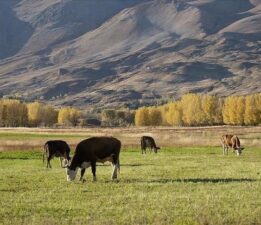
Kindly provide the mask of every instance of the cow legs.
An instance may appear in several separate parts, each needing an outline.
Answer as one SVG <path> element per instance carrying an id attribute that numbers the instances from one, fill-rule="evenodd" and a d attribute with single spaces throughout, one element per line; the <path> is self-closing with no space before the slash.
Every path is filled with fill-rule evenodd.
<path id="1" fill-rule="evenodd" d="M 63 167 L 62 162 L 63 160 L 61 156 L 60 158 L 60 166 Z"/>
<path id="2" fill-rule="evenodd" d="M 226 145 L 225 150 L 225 154 L 228 155 L 228 147 Z"/>
<path id="3" fill-rule="evenodd" d="M 224 143 L 223 145 L 223 155 L 228 155 L 228 145 L 227 147 Z"/>
<path id="4" fill-rule="evenodd" d="M 50 162 L 49 158 L 47 161 L 47 168 L 52 168 Z"/>
<path id="5" fill-rule="evenodd" d="M 112 174 L 111 178 L 112 180 L 117 179 L 117 172 L 120 172 L 120 167 L 119 156 L 114 155 L 112 159 L 111 166 L 112 164 Z"/>
<path id="6" fill-rule="evenodd" d="M 223 155 L 225 155 L 225 145 L 224 144 L 222 145 L 223 149 Z"/>
<path id="7" fill-rule="evenodd" d="M 112 169 L 112 174 L 111 178 L 112 180 L 117 179 L 117 169 L 118 165 L 114 163 L 111 163 Z"/>
<path id="8" fill-rule="evenodd" d="M 48 155 L 47 162 L 47 168 L 52 168 L 50 162 L 50 160 L 53 158 L 49 156 Z"/>
<path id="9" fill-rule="evenodd" d="M 83 182 L 84 182 L 84 181 L 83 177 L 86 169 L 84 167 L 82 170 L 81 168 L 81 172 L 80 179 L 79 180 Z"/>
<path id="10" fill-rule="evenodd" d="M 91 162 L 91 166 L 93 177 L 93 181 L 96 181 L 97 180 L 96 175 L 96 162 Z"/>

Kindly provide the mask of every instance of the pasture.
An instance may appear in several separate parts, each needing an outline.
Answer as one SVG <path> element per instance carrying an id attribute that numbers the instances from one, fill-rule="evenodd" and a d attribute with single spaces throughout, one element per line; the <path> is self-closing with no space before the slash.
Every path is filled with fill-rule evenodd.
<path id="1" fill-rule="evenodd" d="M 60 166 L 57 158 L 51 161 L 53 169 L 46 169 L 42 161 L 42 155 L 39 147 L 35 145 L 31 147 L 26 144 L 23 149 L 13 147 L 0 152 L 0 224 L 89 224 L 93 225 L 136 224 L 228 224 L 261 224 L 261 151 L 261 147 L 252 145 L 246 148 L 241 157 L 236 157 L 230 150 L 228 156 L 223 156 L 221 147 L 213 146 L 196 146 L 191 143 L 191 147 L 179 145 L 171 147 L 166 146 L 162 148 L 158 154 L 151 154 L 141 155 L 140 150 L 137 146 L 124 145 L 120 156 L 121 164 L 121 173 L 117 182 L 110 181 L 111 167 L 108 163 L 97 165 L 97 182 L 92 182 L 91 169 L 87 170 L 85 176 L 86 182 L 82 183 L 77 180 L 73 182 L 67 182 L 65 172 Z M 86 137 L 86 133 L 80 131 L 60 133 L 51 132 L 45 133 L 30 132 L 25 133 L 15 130 L 0 132 L 0 141 L 10 141 L 11 147 L 12 140 L 27 143 L 31 140 L 34 144 L 49 139 L 65 139 L 70 144 Z M 243 134 L 247 137 L 253 137 L 259 140 L 258 131 L 253 134 Z"/>

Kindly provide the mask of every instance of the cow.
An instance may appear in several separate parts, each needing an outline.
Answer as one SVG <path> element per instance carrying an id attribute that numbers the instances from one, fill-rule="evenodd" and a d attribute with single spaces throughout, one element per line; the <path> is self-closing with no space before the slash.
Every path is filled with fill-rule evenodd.
<path id="1" fill-rule="evenodd" d="M 120 173 L 120 165 L 119 156 L 121 148 L 121 143 L 118 139 L 111 137 L 91 137 L 80 142 L 77 146 L 73 157 L 69 165 L 67 166 L 66 171 L 67 177 L 67 181 L 72 181 L 76 178 L 77 171 L 80 167 L 81 171 L 80 181 L 84 181 L 83 177 L 86 169 L 91 166 L 93 177 L 93 181 L 96 181 L 96 163 L 99 162 L 103 163 L 107 161 L 111 162 L 113 168 L 112 173 L 112 177 L 111 175 L 112 180 L 117 179 L 117 169 Z"/>
<path id="2" fill-rule="evenodd" d="M 70 160 L 71 159 L 69 155 L 70 153 L 70 148 L 66 142 L 61 140 L 49 140 L 51 141 L 47 141 L 44 145 L 43 156 L 43 163 L 47 158 L 47 167 L 51 168 L 50 160 L 55 157 L 60 157 L 61 168 L 62 167 L 64 166 L 62 164 L 63 158 L 67 165 Z"/>
<path id="3" fill-rule="evenodd" d="M 239 138 L 235 135 L 227 134 L 228 135 L 223 135 L 221 138 L 222 145 L 223 149 L 223 155 L 228 155 L 228 149 L 230 146 L 233 150 L 234 152 L 235 150 L 238 157 L 242 152 L 242 151 L 244 148 L 240 146 L 240 142 Z"/>
<path id="4" fill-rule="evenodd" d="M 156 154 L 157 152 L 160 148 L 161 147 L 157 147 L 153 138 L 149 136 L 142 136 L 141 139 L 141 150 L 143 155 L 143 151 L 146 155 L 146 148 L 149 148 L 150 150 L 150 154 L 152 150 L 153 149 Z"/>

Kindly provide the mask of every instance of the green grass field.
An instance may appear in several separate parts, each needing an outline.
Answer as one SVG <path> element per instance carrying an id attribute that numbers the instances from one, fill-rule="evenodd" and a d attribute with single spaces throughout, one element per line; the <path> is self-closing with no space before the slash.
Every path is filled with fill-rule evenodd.
<path id="1" fill-rule="evenodd" d="M 117 182 L 110 181 L 111 166 L 107 164 L 97 166 L 97 182 L 92 182 L 91 169 L 87 170 L 85 176 L 88 182 L 67 182 L 64 169 L 60 168 L 58 159 L 51 161 L 53 169 L 46 169 L 42 162 L 41 153 L 37 152 L 0 152 L 0 224 L 71 224 L 111 225 L 116 224 L 220 224 L 261 224 L 261 148 L 248 148 L 241 157 L 237 157 L 230 151 L 228 156 L 223 156 L 220 148 L 215 147 L 181 148 L 164 148 L 157 154 L 141 155 L 139 149 L 123 149 L 121 153 L 121 173 Z"/>

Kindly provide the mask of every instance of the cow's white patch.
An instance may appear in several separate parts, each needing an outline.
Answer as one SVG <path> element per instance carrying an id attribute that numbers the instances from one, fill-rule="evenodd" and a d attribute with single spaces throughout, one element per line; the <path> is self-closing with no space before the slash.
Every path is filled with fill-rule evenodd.
<path id="1" fill-rule="evenodd" d="M 236 150 L 236 153 L 238 157 L 241 153 L 242 153 L 240 148 Z"/>
<path id="2" fill-rule="evenodd" d="M 68 168 L 66 168 L 67 180 L 68 181 L 73 181 L 75 179 L 77 172 L 78 168 L 74 169 L 76 170 L 71 170 Z"/>
<path id="3" fill-rule="evenodd" d="M 91 163 L 89 162 L 83 162 L 81 165 L 81 167 L 82 169 L 90 167 Z"/>
<path id="4" fill-rule="evenodd" d="M 112 164 L 113 169 L 112 174 L 112 180 L 115 179 L 117 179 L 117 166 Z"/>

